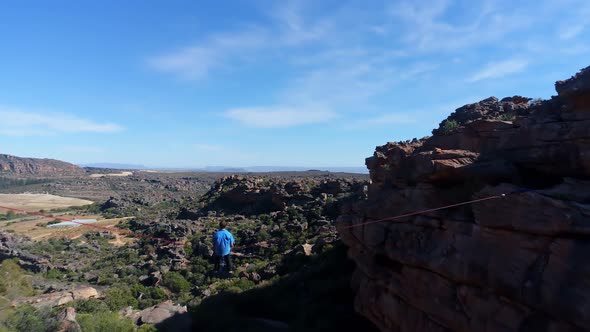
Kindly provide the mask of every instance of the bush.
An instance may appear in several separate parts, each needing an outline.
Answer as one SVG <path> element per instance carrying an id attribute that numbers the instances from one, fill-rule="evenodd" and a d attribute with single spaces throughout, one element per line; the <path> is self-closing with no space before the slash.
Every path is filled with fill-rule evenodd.
<path id="1" fill-rule="evenodd" d="M 264 230 L 262 230 L 258 232 L 257 237 L 257 241 L 259 242 L 266 241 L 270 238 L 270 234 L 266 231 Z"/>
<path id="2" fill-rule="evenodd" d="M 138 299 L 138 303 L 139 309 L 144 309 L 162 302 L 167 296 L 163 289 L 159 287 L 147 287 L 143 285 L 139 284 L 135 284 L 131 286 L 131 291 L 133 298 Z"/>
<path id="3" fill-rule="evenodd" d="M 89 299 L 87 300 L 78 300 L 72 303 L 72 305 L 75 309 L 78 314 L 88 314 L 102 312 L 108 312 L 109 308 L 106 303 L 100 300 L 96 299 Z"/>
<path id="4" fill-rule="evenodd" d="M 172 271 L 174 272 L 169 272 L 164 275 L 163 281 L 163 285 L 169 289 L 173 292 L 177 293 L 181 293 L 189 291 L 191 287 L 191 285 L 180 273 Z"/>
<path id="5" fill-rule="evenodd" d="M 272 223 L 272 217 L 270 215 L 266 214 L 262 214 L 258 216 L 258 218 L 263 224 L 268 225 Z"/>
<path id="6" fill-rule="evenodd" d="M 5 324 L 9 331 L 26 332 L 36 332 L 55 331 L 55 323 L 51 323 L 51 313 L 49 309 L 36 309 L 28 304 L 17 308 L 6 320 Z"/>
<path id="7" fill-rule="evenodd" d="M 457 121 L 453 120 L 445 120 L 442 124 L 440 130 L 441 128 L 441 132 L 445 135 L 448 135 L 456 131 L 459 127 L 459 125 Z"/>
<path id="8" fill-rule="evenodd" d="M 111 287 L 106 291 L 104 301 L 111 311 L 117 311 L 128 306 L 131 306 L 135 308 L 138 306 L 138 301 L 134 298 L 130 289 L 126 287 Z"/>
<path id="9" fill-rule="evenodd" d="M 512 113 L 505 113 L 501 114 L 499 119 L 503 121 L 513 121 L 516 117 L 516 115 Z"/>
<path id="10" fill-rule="evenodd" d="M 142 324 L 137 330 L 137 332 L 158 332 L 158 329 L 152 325 L 148 324 Z"/>
<path id="11" fill-rule="evenodd" d="M 34 295 L 34 291 L 31 285 L 30 279 L 20 267 L 14 259 L 4 260 L 0 265 L 0 275 L 2 276 L 0 279 L 0 295 L 10 299 L 12 299 L 23 296 L 30 296 Z"/>
<path id="12" fill-rule="evenodd" d="M 81 327 L 82 331 L 87 332 L 135 332 L 135 327 L 133 323 L 130 319 L 120 318 L 118 313 L 102 312 L 95 314 L 81 314 L 77 316 L 77 320 Z"/>
<path id="13" fill-rule="evenodd" d="M 0 221 L 15 219 L 20 217 L 20 215 L 15 213 L 14 211 L 10 210 L 9 210 L 5 213 L 7 214 L 0 214 Z"/>
<path id="14" fill-rule="evenodd" d="M 44 275 L 45 278 L 48 279 L 58 279 L 65 274 L 56 269 L 49 269 Z"/>

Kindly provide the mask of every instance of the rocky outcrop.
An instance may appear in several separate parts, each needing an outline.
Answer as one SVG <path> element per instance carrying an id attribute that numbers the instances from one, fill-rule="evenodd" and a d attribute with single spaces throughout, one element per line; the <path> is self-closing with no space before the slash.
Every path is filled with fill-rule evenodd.
<path id="1" fill-rule="evenodd" d="M 29 253 L 25 248 L 33 243 L 31 239 L 25 236 L 5 232 L 0 230 L 0 260 L 16 258 L 21 267 L 32 272 L 46 272 L 54 267 L 47 258 Z"/>
<path id="2" fill-rule="evenodd" d="M 72 307 L 68 307 L 58 314 L 57 319 L 57 332 L 80 332 L 81 328 L 76 319 L 76 310 Z"/>
<path id="3" fill-rule="evenodd" d="M 25 304 L 29 304 L 36 307 L 42 307 L 46 306 L 53 307 L 59 306 L 78 300 L 85 300 L 93 298 L 100 298 L 101 296 L 97 289 L 87 286 L 82 286 L 69 290 L 38 295 L 36 296 L 18 299 L 12 302 L 13 307 Z"/>
<path id="4" fill-rule="evenodd" d="M 570 79 L 556 84 L 558 95 L 547 101 L 530 103 L 528 98 L 514 97 L 502 99 L 491 98 L 460 108 L 447 119 L 457 126 L 443 126 L 425 139 L 387 144 L 377 148 L 373 156 L 366 161 L 371 177 L 367 200 L 351 203 L 344 207 L 337 226 L 342 239 L 349 247 L 349 256 L 358 264 L 352 281 L 357 293 L 355 308 L 384 331 L 568 331 L 590 329 L 590 279 L 585 259 L 590 253 L 590 83 L 590 69 L 586 69 Z M 382 222 L 372 221 L 475 199 L 493 197 L 493 199 Z"/>
<path id="5" fill-rule="evenodd" d="M 21 176 L 46 176 L 50 177 L 55 176 L 69 176 L 84 175 L 85 171 L 81 167 L 65 162 L 52 159 L 23 158 L 4 154 L 0 154 L 0 174 L 16 175 Z"/>
<path id="6" fill-rule="evenodd" d="M 166 301 L 140 311 L 135 310 L 131 307 L 127 307 L 120 312 L 121 315 L 130 319 L 137 325 L 149 324 L 154 325 L 163 330 L 168 331 L 190 331 L 192 326 L 192 319 L 187 313 L 188 311 L 186 306 L 175 305 L 170 301 Z"/>
<path id="7" fill-rule="evenodd" d="M 234 175 L 219 179 L 212 187 L 208 193 L 203 196 L 201 202 L 204 206 L 203 211 L 215 210 L 230 214 L 235 213 L 250 215 L 282 211 L 293 205 L 302 207 L 306 210 L 312 210 L 318 207 L 322 208 L 332 200 L 348 195 L 362 196 L 363 188 L 367 183 L 356 179 L 339 178 L 333 179 L 310 179 L 292 180 L 276 179 L 261 177 L 246 177 Z"/>

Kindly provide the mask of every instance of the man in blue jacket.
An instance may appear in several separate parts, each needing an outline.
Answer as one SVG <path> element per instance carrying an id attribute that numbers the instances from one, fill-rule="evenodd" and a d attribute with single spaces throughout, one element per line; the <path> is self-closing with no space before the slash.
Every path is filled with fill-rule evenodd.
<path id="1" fill-rule="evenodd" d="M 219 266 L 222 258 L 225 261 L 226 267 L 230 274 L 233 273 L 230 256 L 231 248 L 233 248 L 235 241 L 234 237 L 230 232 L 225 229 L 227 224 L 224 220 L 219 223 L 219 230 L 213 234 L 213 240 L 214 252 L 215 266 L 215 270 L 219 272 Z"/>

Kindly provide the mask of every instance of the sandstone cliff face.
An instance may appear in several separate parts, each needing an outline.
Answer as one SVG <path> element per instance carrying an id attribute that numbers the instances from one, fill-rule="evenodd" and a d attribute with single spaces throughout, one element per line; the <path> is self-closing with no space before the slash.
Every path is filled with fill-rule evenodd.
<path id="1" fill-rule="evenodd" d="M 556 83 L 557 96 L 547 101 L 531 103 L 528 98 L 514 97 L 501 100 L 491 98 L 460 108 L 448 118 L 458 125 L 433 131 L 434 136 L 420 140 L 387 144 L 377 148 L 373 156 L 366 161 L 372 178 L 367 200 L 353 203 L 345 208 L 338 224 L 339 233 L 349 248 L 349 256 L 358 264 L 352 283 L 357 292 L 355 308 L 384 331 L 565 331 L 590 329 L 590 266 L 586 263 L 590 253 L 590 112 L 590 66 L 570 79 Z M 532 190 L 478 203 L 432 212 L 390 222 L 359 225 L 365 222 L 482 197 L 511 192 L 526 188 Z"/>
<path id="2" fill-rule="evenodd" d="M 82 175 L 86 172 L 81 168 L 75 165 L 61 161 L 50 159 L 22 158 L 10 155 L 0 154 L 0 175 L 39 176 L 59 176 Z"/>

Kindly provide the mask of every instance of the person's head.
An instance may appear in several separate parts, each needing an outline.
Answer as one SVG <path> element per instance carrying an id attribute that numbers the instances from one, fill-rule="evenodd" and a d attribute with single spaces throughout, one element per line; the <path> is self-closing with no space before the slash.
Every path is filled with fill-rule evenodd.
<path id="1" fill-rule="evenodd" d="M 224 220 L 223 220 L 219 222 L 219 228 L 221 229 L 225 229 L 227 225 L 227 222 Z"/>

